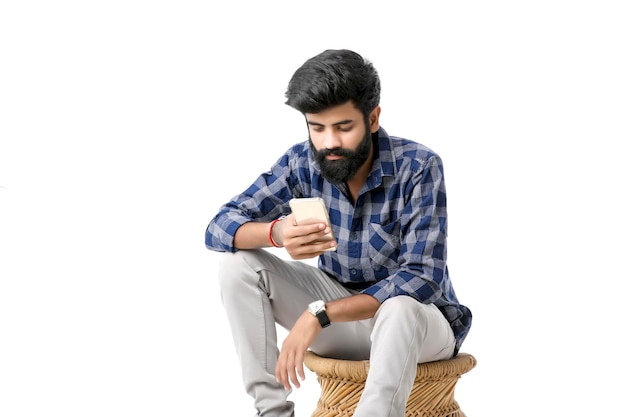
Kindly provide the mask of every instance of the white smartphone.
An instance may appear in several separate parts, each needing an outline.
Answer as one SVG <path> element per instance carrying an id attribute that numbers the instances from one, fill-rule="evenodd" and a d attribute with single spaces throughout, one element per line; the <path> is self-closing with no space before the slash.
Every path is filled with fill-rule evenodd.
<path id="1" fill-rule="evenodd" d="M 308 198 L 295 198 L 290 200 L 289 204 L 295 219 L 296 224 L 309 219 L 316 219 L 326 223 L 329 227 L 331 226 L 328 211 L 322 198 L 316 197 L 312 197 Z M 335 240 L 335 238 L 331 227 L 331 231 L 322 238 L 321 241 L 326 241 Z M 333 251 L 337 248 L 333 247 L 325 250 Z"/>

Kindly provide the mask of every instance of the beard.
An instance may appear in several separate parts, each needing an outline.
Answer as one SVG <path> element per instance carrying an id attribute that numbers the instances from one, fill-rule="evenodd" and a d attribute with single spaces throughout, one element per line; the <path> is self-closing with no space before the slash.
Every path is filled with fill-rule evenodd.
<path id="1" fill-rule="evenodd" d="M 320 167 L 322 177 L 334 184 L 339 184 L 351 180 L 356 174 L 358 170 L 365 162 L 368 158 L 372 144 L 372 136 L 369 125 L 366 123 L 366 131 L 356 150 L 352 151 L 341 148 L 327 149 L 317 150 L 314 146 L 309 134 L 309 142 L 316 161 Z M 325 158 L 329 155 L 343 156 L 343 159 L 337 160 L 329 160 Z"/>

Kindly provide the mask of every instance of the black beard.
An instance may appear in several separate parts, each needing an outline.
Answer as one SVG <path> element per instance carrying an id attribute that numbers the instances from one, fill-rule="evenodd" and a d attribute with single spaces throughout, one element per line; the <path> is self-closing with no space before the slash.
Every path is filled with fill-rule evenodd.
<path id="1" fill-rule="evenodd" d="M 325 179 L 334 184 L 339 184 L 351 180 L 356 174 L 358 170 L 365 162 L 368 158 L 372 144 L 372 135 L 368 125 L 366 123 L 366 132 L 355 151 L 346 150 L 342 148 L 316 150 L 309 136 L 309 142 L 315 158 L 320 167 L 321 174 Z M 326 155 L 336 155 L 344 157 L 344 159 L 338 160 L 330 160 L 326 159 Z"/>

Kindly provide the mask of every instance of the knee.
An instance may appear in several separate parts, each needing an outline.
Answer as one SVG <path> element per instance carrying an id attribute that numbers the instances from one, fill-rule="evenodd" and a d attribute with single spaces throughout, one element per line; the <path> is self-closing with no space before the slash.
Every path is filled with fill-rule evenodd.
<path id="1" fill-rule="evenodd" d="M 415 299 L 409 296 L 403 295 L 399 295 L 385 300 L 381 307 L 384 307 L 384 311 L 388 311 L 394 314 L 405 312 L 410 313 L 417 313 L 424 305 Z"/>
<path id="2" fill-rule="evenodd" d="M 218 281 L 223 294 L 232 294 L 236 295 L 249 286 L 258 287 L 259 273 L 264 267 L 263 253 L 255 250 L 241 250 L 233 253 L 223 253 L 219 263 Z"/>
<path id="3" fill-rule="evenodd" d="M 389 318 L 397 322 L 405 322 L 408 324 L 412 323 L 414 319 L 422 315 L 425 309 L 428 309 L 428 306 L 409 296 L 401 295 L 385 300 L 381 306 L 377 314 L 379 319 Z"/>
<path id="4" fill-rule="evenodd" d="M 229 252 L 221 254 L 218 271 L 218 281 L 222 292 L 226 292 L 237 291 L 242 282 L 242 278 L 246 275 L 243 271 L 247 267 L 249 268 L 246 261 L 246 251 L 239 251 L 231 253 Z"/>

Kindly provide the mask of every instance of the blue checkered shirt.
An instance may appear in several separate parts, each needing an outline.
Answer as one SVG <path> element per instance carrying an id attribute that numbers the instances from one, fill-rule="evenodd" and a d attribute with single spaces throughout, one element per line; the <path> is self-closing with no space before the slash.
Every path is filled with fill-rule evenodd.
<path id="1" fill-rule="evenodd" d="M 423 145 L 404 139 L 390 136 L 382 128 L 373 136 L 375 153 L 372 169 L 362 190 L 354 204 L 347 195 L 347 191 L 324 180 L 315 161 L 308 141 L 297 144 L 286 151 L 271 168 L 269 172 L 264 173 L 244 192 L 223 206 L 207 227 L 205 241 L 207 248 L 217 251 L 235 251 L 233 244 L 235 232 L 243 224 L 250 221 L 268 222 L 290 213 L 289 200 L 298 197 L 321 197 L 328 207 L 331 226 L 337 240 L 337 250 L 326 252 L 319 257 L 318 267 L 345 286 L 373 296 L 381 302 L 398 295 L 408 295 L 424 303 L 434 303 L 449 321 L 456 339 L 456 354 L 470 329 L 472 315 L 469 309 L 459 303 L 448 274 L 446 262 L 446 245 L 447 223 L 446 196 L 442 162 L 439 156 Z"/>

